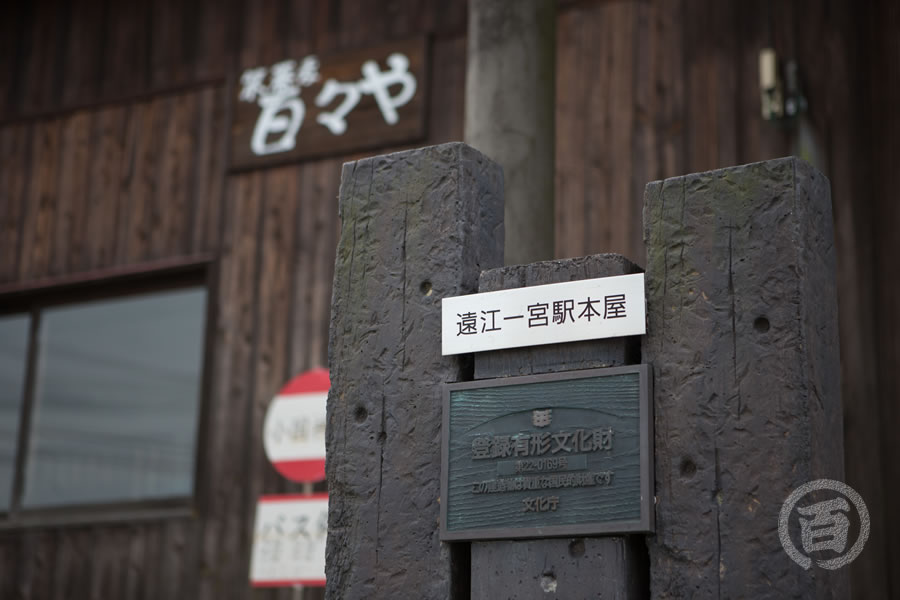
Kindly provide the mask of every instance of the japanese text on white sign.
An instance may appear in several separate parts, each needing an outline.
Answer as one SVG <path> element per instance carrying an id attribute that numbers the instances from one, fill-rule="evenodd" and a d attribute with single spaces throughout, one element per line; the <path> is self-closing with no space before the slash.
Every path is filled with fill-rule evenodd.
<path id="1" fill-rule="evenodd" d="M 328 501 L 326 493 L 312 496 L 264 496 L 260 498 L 257 507 L 251 558 L 250 579 L 254 586 L 288 586 L 292 585 L 321 586 L 325 584 L 325 547 L 327 535 Z"/>
<path id="2" fill-rule="evenodd" d="M 646 332 L 645 315 L 644 274 L 631 274 L 468 295 L 442 299 L 442 351 L 444 355 L 564 342 L 642 334 Z"/>
<path id="3" fill-rule="evenodd" d="M 256 102 L 261 109 L 250 142 L 252 152 L 258 156 L 290 151 L 295 148 L 297 136 L 306 115 L 306 106 L 301 96 L 301 89 L 320 82 L 319 61 L 316 56 L 307 56 L 302 61 L 286 60 L 267 67 L 257 67 L 246 70 L 241 74 L 239 99 L 244 102 Z M 361 67 L 361 79 L 353 81 L 338 81 L 332 78 L 326 80 L 313 101 L 316 106 L 322 108 L 333 106 L 332 110 L 320 112 L 315 120 L 335 135 L 342 135 L 347 129 L 346 116 L 357 106 L 363 95 L 372 95 L 385 122 L 393 126 L 399 119 L 397 109 L 407 104 L 414 97 L 417 87 L 417 80 L 409 70 L 410 60 L 404 53 L 394 53 L 386 58 L 388 69 L 383 71 L 375 60 L 366 60 Z"/>

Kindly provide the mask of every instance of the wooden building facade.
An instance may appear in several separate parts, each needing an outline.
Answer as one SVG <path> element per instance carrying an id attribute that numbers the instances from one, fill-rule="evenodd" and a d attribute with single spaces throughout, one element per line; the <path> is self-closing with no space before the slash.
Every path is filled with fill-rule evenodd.
<path id="1" fill-rule="evenodd" d="M 39 0 L 0 7 L 0 314 L 56 294 L 152 280 L 156 285 L 192 272 L 208 297 L 194 488 L 183 505 L 121 507 L 113 514 L 56 512 L 48 521 L 21 515 L 0 516 L 0 598 L 291 598 L 292 590 L 252 590 L 247 579 L 255 504 L 258 495 L 301 491 L 278 474 L 264 457 L 260 431 L 268 402 L 290 375 L 326 363 L 332 276 L 339 224 L 336 199 L 342 162 L 400 148 L 385 144 L 350 154 L 325 154 L 271 167 L 230 169 L 230 128 L 242 72 L 251 67 L 314 54 L 322 56 L 426 36 L 425 134 L 408 147 L 462 139 L 466 56 L 466 0 L 277 0 L 177 1 Z M 900 279 L 894 260 L 900 256 L 900 214 L 892 181 L 900 146 L 900 9 L 893 2 L 689 0 L 559 0 L 557 24 L 556 257 L 615 251 L 644 263 L 641 218 L 643 187 L 650 180 L 792 154 L 800 132 L 760 118 L 758 51 L 768 46 L 800 66 L 816 162 L 831 180 L 837 235 L 847 482 L 862 494 L 872 516 L 872 533 L 864 554 L 851 567 L 856 598 L 887 598 L 900 593 L 900 521 L 891 501 L 900 494 L 900 368 Z"/>

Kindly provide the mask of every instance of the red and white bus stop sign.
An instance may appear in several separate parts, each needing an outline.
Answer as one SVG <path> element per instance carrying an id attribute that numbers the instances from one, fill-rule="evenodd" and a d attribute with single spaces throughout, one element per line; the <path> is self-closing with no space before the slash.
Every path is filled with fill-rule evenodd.
<path id="1" fill-rule="evenodd" d="M 325 567 L 328 509 L 328 495 L 324 493 L 309 496 L 295 495 L 263 495 L 258 500 L 251 554 L 250 579 L 253 587 L 279 587 L 296 586 L 313 587 L 325 585 Z"/>
<path id="2" fill-rule="evenodd" d="M 263 441 L 266 454 L 276 470 L 288 479 L 298 482 L 317 482 L 325 479 L 325 442 L 326 400 L 330 383 L 328 371 L 320 367 L 303 373 L 289 381 L 275 397 L 268 408 L 264 424 Z"/>

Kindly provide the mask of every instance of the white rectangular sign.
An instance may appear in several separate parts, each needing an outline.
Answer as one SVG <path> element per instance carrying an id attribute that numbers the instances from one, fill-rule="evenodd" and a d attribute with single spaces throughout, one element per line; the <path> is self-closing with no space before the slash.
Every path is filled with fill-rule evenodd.
<path id="1" fill-rule="evenodd" d="M 269 495 L 260 497 L 257 506 L 251 557 L 250 574 L 251 583 L 256 587 L 303 586 L 325 586 L 325 549 L 327 533 L 328 503 L 327 494 L 315 494 L 310 496 L 294 495 Z"/>
<path id="2" fill-rule="evenodd" d="M 644 273 L 526 287 L 442 299 L 442 354 L 446 355 L 612 337 L 646 334 Z"/>

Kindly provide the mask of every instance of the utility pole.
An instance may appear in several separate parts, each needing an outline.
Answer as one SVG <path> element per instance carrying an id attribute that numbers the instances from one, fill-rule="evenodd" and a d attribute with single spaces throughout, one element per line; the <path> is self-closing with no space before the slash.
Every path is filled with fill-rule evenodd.
<path id="1" fill-rule="evenodd" d="M 505 264 L 521 264 L 554 258 L 554 157 L 556 8 L 554 0 L 469 0 L 469 11 L 465 122 L 465 141 L 501 165 L 504 175 L 505 201 Z"/>

